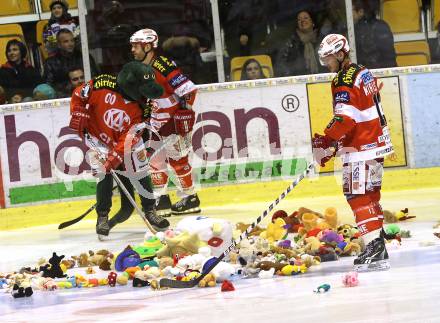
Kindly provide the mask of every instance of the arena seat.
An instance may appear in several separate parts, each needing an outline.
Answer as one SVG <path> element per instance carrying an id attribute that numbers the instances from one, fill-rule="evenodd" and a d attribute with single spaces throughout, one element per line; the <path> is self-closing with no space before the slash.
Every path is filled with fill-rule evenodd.
<path id="1" fill-rule="evenodd" d="M 16 15 L 31 14 L 33 10 L 32 11 L 31 1 L 27 0 L 1 0 L 0 3 L 0 16 L 7 16 Z"/>
<path id="2" fill-rule="evenodd" d="M 43 59 L 46 60 L 48 56 L 48 53 L 45 46 L 44 47 L 43 36 L 43 31 L 48 22 L 48 20 L 41 20 L 37 22 L 36 27 L 36 40 L 39 45 L 39 48 Z"/>
<path id="3" fill-rule="evenodd" d="M 0 64 L 2 64 L 6 63 L 7 59 L 4 53 L 5 53 L 6 47 L 8 41 L 13 39 L 17 39 L 21 41 L 26 44 L 22 28 L 19 24 L 3 24 L 5 25 L 0 25 Z"/>
<path id="4" fill-rule="evenodd" d="M 432 29 L 435 30 L 436 30 L 440 22 L 440 0 L 432 0 L 431 2 L 432 20 Z"/>
<path id="5" fill-rule="evenodd" d="M 420 9 L 421 5 L 420 0 L 385 0 L 382 2 L 381 13 L 382 19 L 388 23 L 393 33 L 413 33 L 422 31 L 421 20 L 421 11 Z"/>
<path id="6" fill-rule="evenodd" d="M 270 56 L 266 55 L 256 55 L 252 56 L 244 56 L 236 57 L 232 58 L 231 63 L 231 80 L 236 81 L 240 80 L 241 76 L 241 72 L 243 65 L 248 59 L 253 58 L 259 62 L 266 77 L 273 77 L 273 69 L 272 62 Z"/>
<path id="7" fill-rule="evenodd" d="M 41 0 L 42 11 L 45 12 L 51 11 L 50 10 L 49 6 L 52 1 L 53 0 Z M 77 4 L 77 0 L 67 0 L 67 2 L 69 5 L 69 9 L 74 9 L 78 7 Z"/>
<path id="8" fill-rule="evenodd" d="M 409 41 L 407 42 L 399 42 L 394 44 L 396 51 L 396 55 L 397 65 L 401 66 L 425 65 L 430 63 L 430 50 L 427 41 Z"/>

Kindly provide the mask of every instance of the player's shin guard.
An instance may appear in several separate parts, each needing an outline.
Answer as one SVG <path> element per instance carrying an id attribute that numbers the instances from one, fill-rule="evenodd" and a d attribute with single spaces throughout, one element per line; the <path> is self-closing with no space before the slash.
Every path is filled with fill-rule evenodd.
<path id="1" fill-rule="evenodd" d="M 369 198 L 364 195 L 349 200 L 349 203 L 353 210 L 358 228 L 365 243 L 366 248 L 354 261 L 355 270 L 360 271 L 385 270 L 390 268 L 389 262 L 384 240 L 381 233 L 382 229 L 382 222 L 378 216 L 381 212 L 381 208 L 378 208 L 378 203 L 370 203 L 365 205 L 365 203 Z"/>

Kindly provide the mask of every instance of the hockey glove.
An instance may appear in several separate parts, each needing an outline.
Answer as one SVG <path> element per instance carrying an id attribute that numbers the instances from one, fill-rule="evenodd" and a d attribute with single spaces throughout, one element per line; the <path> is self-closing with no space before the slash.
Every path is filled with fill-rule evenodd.
<path id="1" fill-rule="evenodd" d="M 110 151 L 108 155 L 108 157 L 104 164 L 104 168 L 106 173 L 109 173 L 111 169 L 115 170 L 122 164 L 123 160 L 121 156 L 114 151 Z"/>
<path id="2" fill-rule="evenodd" d="M 88 111 L 85 107 L 75 107 L 75 110 L 72 112 L 69 127 L 78 133 L 78 134 L 82 139 L 84 136 L 84 131 L 86 130 L 88 126 L 88 122 L 90 118 Z"/>
<path id="3" fill-rule="evenodd" d="M 312 139 L 312 143 L 314 160 L 319 163 L 321 167 L 324 167 L 327 162 L 335 155 L 335 149 L 329 149 L 334 148 L 335 142 L 329 137 L 325 135 L 320 135 L 316 133 Z"/>
<path id="4" fill-rule="evenodd" d="M 195 121 L 195 113 L 193 110 L 185 109 L 180 109 L 176 111 L 174 115 L 174 119 L 176 130 L 179 135 L 183 137 L 188 133 L 192 131 Z"/>

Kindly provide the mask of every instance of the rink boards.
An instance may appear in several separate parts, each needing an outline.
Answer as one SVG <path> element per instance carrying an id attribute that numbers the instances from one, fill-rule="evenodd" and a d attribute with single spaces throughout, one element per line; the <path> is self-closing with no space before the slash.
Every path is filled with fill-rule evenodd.
<path id="1" fill-rule="evenodd" d="M 314 132 L 322 132 L 331 117 L 330 73 L 320 75 L 205 85 L 200 86 L 195 108 L 197 115 L 192 141 L 194 152 L 191 157 L 196 184 L 202 186 L 249 182 L 261 180 L 269 181 L 289 178 L 303 170 L 307 160 L 311 160 L 311 137 Z M 95 182 L 88 172 L 89 166 L 84 156 L 86 151 L 79 139 L 68 129 L 69 115 L 69 99 L 0 106 L 0 146 L 1 152 L 0 203 L 5 207 L 72 199 L 94 195 Z M 387 163 L 387 167 L 406 166 L 414 168 L 440 165 L 440 149 L 427 148 L 438 146 L 440 114 L 432 112 L 439 109 L 439 91 L 435 85 L 439 83 L 440 75 L 433 66 L 431 70 L 402 68 L 375 71 L 382 84 L 382 104 L 390 126 L 392 139 L 398 156 L 396 161 Z M 333 169 L 331 164 L 324 171 Z"/>

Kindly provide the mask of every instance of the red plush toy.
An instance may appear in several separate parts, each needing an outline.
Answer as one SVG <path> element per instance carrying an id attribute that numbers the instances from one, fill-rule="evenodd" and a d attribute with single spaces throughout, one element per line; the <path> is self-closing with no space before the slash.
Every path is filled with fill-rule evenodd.
<path id="1" fill-rule="evenodd" d="M 108 282 L 109 286 L 114 287 L 115 287 L 116 283 L 117 275 L 118 274 L 114 272 L 110 272 L 108 276 Z"/>
<path id="2" fill-rule="evenodd" d="M 232 283 L 228 280 L 224 280 L 221 286 L 221 291 L 224 292 L 230 291 L 234 291 L 235 289 Z"/>

